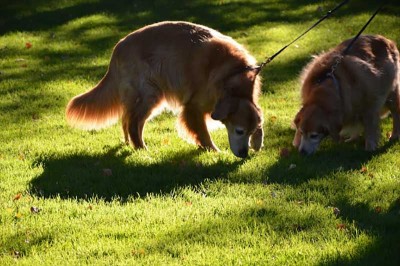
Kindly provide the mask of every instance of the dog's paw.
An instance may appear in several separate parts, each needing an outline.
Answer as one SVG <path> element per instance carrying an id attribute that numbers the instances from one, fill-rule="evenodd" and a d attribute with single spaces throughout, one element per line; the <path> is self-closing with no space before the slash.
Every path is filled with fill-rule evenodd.
<path id="1" fill-rule="evenodd" d="M 258 151 L 262 148 L 263 144 L 263 131 L 260 127 L 260 129 L 257 129 L 254 134 L 250 137 L 250 146 L 256 151 Z"/>
<path id="2" fill-rule="evenodd" d="M 391 141 L 396 141 L 400 140 L 400 133 L 398 134 L 391 134 L 390 138 L 388 139 Z"/>
<path id="3" fill-rule="evenodd" d="M 365 150 L 368 151 L 375 151 L 377 148 L 377 146 L 376 142 L 371 141 L 367 141 L 366 139 L 365 146 Z"/>
<path id="4" fill-rule="evenodd" d="M 346 143 L 354 141 L 358 139 L 359 137 L 359 135 L 353 135 L 355 136 L 350 136 L 344 139 L 345 144 Z"/>

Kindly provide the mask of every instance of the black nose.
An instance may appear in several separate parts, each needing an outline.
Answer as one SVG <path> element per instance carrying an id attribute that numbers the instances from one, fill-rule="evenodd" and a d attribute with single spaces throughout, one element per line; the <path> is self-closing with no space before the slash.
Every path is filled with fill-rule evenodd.
<path id="1" fill-rule="evenodd" d="M 311 155 L 312 153 L 313 152 L 309 152 L 305 149 L 300 149 L 300 154 L 304 156 Z"/>
<path id="2" fill-rule="evenodd" d="M 238 156 L 241 158 L 246 158 L 248 155 L 248 149 L 244 149 L 246 148 L 239 150 Z"/>

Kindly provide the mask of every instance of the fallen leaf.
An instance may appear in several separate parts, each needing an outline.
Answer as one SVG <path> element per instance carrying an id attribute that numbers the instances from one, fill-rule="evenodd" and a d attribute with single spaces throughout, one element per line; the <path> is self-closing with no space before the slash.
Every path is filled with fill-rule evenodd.
<path id="1" fill-rule="evenodd" d="M 32 43 L 28 42 L 26 42 L 25 46 L 28 50 L 29 49 L 32 47 Z"/>
<path id="2" fill-rule="evenodd" d="M 20 158 L 18 159 L 22 161 L 25 160 L 25 155 L 22 153 L 20 153 L 18 158 Z"/>
<path id="3" fill-rule="evenodd" d="M 342 230 L 346 229 L 346 225 L 342 223 L 337 225 L 337 229 Z"/>
<path id="4" fill-rule="evenodd" d="M 38 208 L 39 207 L 33 206 L 30 208 L 31 213 L 34 213 L 35 214 L 40 212 L 42 210 Z"/>
<path id="5" fill-rule="evenodd" d="M 376 208 L 375 206 L 375 213 L 381 213 L 382 211 L 382 207 L 381 206 L 377 206 Z"/>
<path id="6" fill-rule="evenodd" d="M 188 201 L 190 202 L 185 202 L 186 206 L 192 206 L 192 202 Z"/>
<path id="7" fill-rule="evenodd" d="M 22 218 L 22 214 L 18 212 L 18 213 L 15 214 L 15 218 L 18 219 Z"/>
<path id="8" fill-rule="evenodd" d="M 23 194 L 19 193 L 15 195 L 13 199 L 14 201 L 17 200 L 21 199 L 22 195 Z"/>
<path id="9" fill-rule="evenodd" d="M 371 178 L 374 178 L 374 175 L 371 173 L 370 173 L 367 175 Z"/>
<path id="10" fill-rule="evenodd" d="M 21 256 L 19 251 L 13 250 L 12 254 L 14 258 L 20 258 L 20 256 Z"/>
<path id="11" fill-rule="evenodd" d="M 90 204 L 88 207 L 89 210 L 92 210 L 93 208 L 92 204 L 91 206 Z"/>
<path id="12" fill-rule="evenodd" d="M 112 172 L 112 170 L 108 168 L 104 168 L 106 169 L 102 169 L 103 175 L 109 177 L 113 175 Z"/>
<path id="13" fill-rule="evenodd" d="M 23 68 L 27 68 L 29 66 L 26 64 L 22 64 L 21 67 Z"/>
<path id="14" fill-rule="evenodd" d="M 141 256 L 145 255 L 145 250 L 143 249 L 139 249 L 137 250 L 133 250 L 131 251 L 132 255 L 137 256 Z"/>
<path id="15" fill-rule="evenodd" d="M 288 157 L 290 153 L 289 149 L 287 148 L 281 148 L 280 151 L 280 157 Z"/>
<path id="16" fill-rule="evenodd" d="M 367 173 L 368 171 L 367 167 L 363 166 L 360 171 L 362 173 Z"/>
<path id="17" fill-rule="evenodd" d="M 335 216 L 339 216 L 340 214 L 340 209 L 336 207 L 334 207 L 333 210 L 333 212 Z"/>
<path id="18" fill-rule="evenodd" d="M 277 119 L 277 117 L 275 116 L 271 116 L 270 118 L 271 122 L 275 122 Z"/>
<path id="19" fill-rule="evenodd" d="M 295 224 L 294 226 L 293 224 L 293 229 L 296 231 L 303 231 L 304 229 L 301 225 Z"/>

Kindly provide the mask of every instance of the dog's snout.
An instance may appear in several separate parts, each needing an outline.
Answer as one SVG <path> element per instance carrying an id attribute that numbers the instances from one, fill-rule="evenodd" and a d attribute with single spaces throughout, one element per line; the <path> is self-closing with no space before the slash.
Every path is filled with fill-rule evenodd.
<path id="1" fill-rule="evenodd" d="M 302 149 L 299 150 L 300 154 L 304 156 L 309 155 L 309 154 L 306 150 L 302 148 Z"/>
<path id="2" fill-rule="evenodd" d="M 303 148 L 299 149 L 300 154 L 303 156 L 309 156 L 314 154 L 315 152 L 315 150 L 307 150 L 306 148 Z"/>
<path id="3" fill-rule="evenodd" d="M 246 148 L 239 150 L 238 155 L 238 157 L 242 158 L 246 158 L 248 155 L 248 149 L 244 149 Z"/>

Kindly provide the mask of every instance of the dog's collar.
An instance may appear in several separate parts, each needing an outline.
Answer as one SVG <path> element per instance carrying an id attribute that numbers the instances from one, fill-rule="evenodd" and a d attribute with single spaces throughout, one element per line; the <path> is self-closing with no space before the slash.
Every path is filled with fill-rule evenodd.
<path id="1" fill-rule="evenodd" d="M 342 96 L 342 92 L 339 81 L 337 79 L 333 72 L 331 72 L 326 75 L 326 78 L 331 78 L 334 84 L 336 90 L 338 94 L 341 101 L 342 101 L 343 97 Z"/>
<path id="2" fill-rule="evenodd" d="M 332 73 L 328 73 L 327 76 L 327 78 L 331 78 L 332 79 L 336 89 L 339 93 L 340 95 L 340 85 L 334 74 L 335 73 L 330 72 Z"/>

